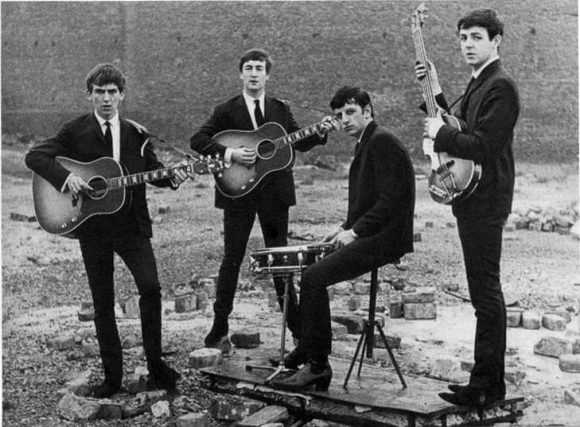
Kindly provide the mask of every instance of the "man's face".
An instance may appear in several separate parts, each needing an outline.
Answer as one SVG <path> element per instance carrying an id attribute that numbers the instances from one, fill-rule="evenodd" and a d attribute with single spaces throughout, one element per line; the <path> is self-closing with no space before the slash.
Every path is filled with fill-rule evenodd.
<path id="1" fill-rule="evenodd" d="M 107 84 L 102 86 L 93 85 L 92 90 L 88 97 L 92 103 L 97 114 L 102 118 L 106 120 L 111 119 L 117 112 L 119 103 L 124 99 L 124 93 L 120 92 L 116 84 Z"/>
<path id="2" fill-rule="evenodd" d="M 494 55 L 497 55 L 499 45 L 501 41 L 501 36 L 497 35 L 492 39 L 490 39 L 486 28 L 476 26 L 466 29 L 461 29 L 459 32 L 459 36 L 462 53 L 467 64 L 477 70 Z"/>
<path id="3" fill-rule="evenodd" d="M 334 113 L 340 122 L 344 132 L 356 139 L 358 139 L 364 130 L 366 126 L 372 119 L 370 112 L 370 106 L 366 106 L 364 109 L 359 105 L 355 103 L 346 103 L 342 108 L 334 109 Z"/>
<path id="4" fill-rule="evenodd" d="M 269 75 L 266 71 L 266 61 L 261 61 L 251 60 L 244 63 L 240 74 L 240 78 L 243 82 L 243 86 L 246 93 L 255 95 L 259 95 L 264 91 L 266 83 L 269 78 Z"/>

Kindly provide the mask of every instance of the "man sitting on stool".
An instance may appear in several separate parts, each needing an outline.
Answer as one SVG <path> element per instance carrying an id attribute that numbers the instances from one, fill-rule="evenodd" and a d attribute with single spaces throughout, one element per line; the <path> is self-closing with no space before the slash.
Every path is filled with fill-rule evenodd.
<path id="1" fill-rule="evenodd" d="M 336 283 L 354 278 L 379 267 L 397 260 L 405 254 L 413 251 L 413 226 L 415 191 L 414 170 L 407 150 L 397 138 L 374 121 L 374 113 L 369 94 L 360 88 L 346 86 L 337 91 L 330 105 L 346 133 L 356 139 L 355 151 L 349 174 L 349 199 L 347 217 L 343 225 L 325 237 L 323 241 L 333 243 L 336 250 L 303 271 L 301 279 L 300 309 L 302 321 L 302 337 L 297 348 L 284 359 L 285 367 L 294 368 L 306 364 L 293 375 L 285 379 L 273 380 L 272 384 L 281 388 L 299 390 L 314 385 L 317 390 L 327 390 L 332 378 L 332 371 L 327 358 L 331 351 L 331 319 L 327 287 Z"/>

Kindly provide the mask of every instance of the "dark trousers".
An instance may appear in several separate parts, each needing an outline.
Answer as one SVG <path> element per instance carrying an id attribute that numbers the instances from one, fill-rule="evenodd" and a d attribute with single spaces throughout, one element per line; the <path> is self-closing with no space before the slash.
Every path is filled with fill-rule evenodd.
<path id="1" fill-rule="evenodd" d="M 504 360 L 506 348 L 506 312 L 504 298 L 500 281 L 500 263 L 502 244 L 502 234 L 505 217 L 498 216 L 479 219 L 471 219 L 457 218 L 458 230 L 462 246 L 469 291 L 476 318 L 476 325 L 474 349 L 474 358 L 475 362 L 470 379 L 470 385 L 479 388 L 492 389 L 505 392 L 504 372 L 505 368 Z"/>
<path id="2" fill-rule="evenodd" d="M 299 345 L 302 350 L 306 351 L 314 361 L 325 361 L 331 352 L 332 331 L 331 326 L 331 317 L 327 287 L 345 280 L 350 280 L 381 266 L 389 262 L 384 260 L 377 260 L 370 253 L 352 250 L 348 245 L 333 252 L 304 270 L 300 284 L 300 310 L 303 328 L 302 338 Z M 393 261 L 401 257 L 393 255 Z"/>
<path id="3" fill-rule="evenodd" d="M 214 306 L 214 323 L 227 331 L 227 323 L 229 315 L 232 311 L 241 265 L 243 264 L 247 243 L 257 214 L 262 231 L 265 247 L 276 247 L 287 246 L 289 207 L 261 197 L 257 197 L 254 203 L 243 203 L 235 204 L 224 209 L 224 256 L 220 267 Z M 289 294 L 287 324 L 290 330 L 295 338 L 299 339 L 301 330 L 297 299 L 295 290 L 291 285 Z M 279 277 L 274 279 L 274 283 L 280 305 L 282 308 L 284 291 L 284 280 Z"/>
<path id="4" fill-rule="evenodd" d="M 114 270 L 114 252 L 122 258 L 135 280 L 140 297 L 139 304 L 140 308 L 143 343 L 149 370 L 152 374 L 161 362 L 161 294 L 156 263 L 151 244 L 149 239 L 141 236 L 117 234 L 79 241 L 95 309 L 95 324 L 106 381 L 116 387 L 120 386 L 122 379 L 122 349 L 114 312 L 115 301 L 113 276 Z"/>

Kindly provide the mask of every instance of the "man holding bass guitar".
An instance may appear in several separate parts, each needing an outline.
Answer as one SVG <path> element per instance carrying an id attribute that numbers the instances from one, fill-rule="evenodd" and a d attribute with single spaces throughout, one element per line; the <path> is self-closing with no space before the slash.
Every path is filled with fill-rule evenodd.
<path id="1" fill-rule="evenodd" d="M 434 152 L 444 152 L 459 158 L 468 159 L 481 164 L 482 174 L 480 182 L 471 195 L 453 204 L 452 209 L 457 221 L 464 259 L 469 290 L 477 321 L 476 326 L 474 353 L 475 362 L 468 386 L 450 385 L 451 393 L 440 393 L 440 398 L 457 405 L 482 406 L 505 398 L 504 374 L 506 342 L 506 315 L 504 299 L 500 281 L 500 265 L 503 224 L 511 211 L 515 177 L 512 145 L 515 125 L 519 114 L 519 97 L 515 83 L 500 64 L 499 49 L 503 35 L 503 24 L 493 10 L 484 9 L 471 12 L 457 22 L 457 32 L 463 57 L 472 70 L 472 78 L 463 96 L 457 116 L 466 123 L 466 130 L 461 130 L 449 125 L 443 120 L 441 111 L 434 117 L 425 119 L 424 135 L 433 140 Z M 419 81 L 428 78 L 435 89 L 437 104 L 446 109 L 447 105 L 440 88 L 436 70 L 433 64 L 418 63 L 414 70 Z"/>
<path id="2" fill-rule="evenodd" d="M 110 397 L 121 389 L 123 371 L 122 348 L 115 319 L 114 268 L 114 253 L 119 254 L 134 277 L 140 296 L 140 307 L 143 342 L 149 373 L 149 388 L 175 389 L 179 374 L 162 360 L 161 311 L 161 291 L 155 259 L 151 244 L 152 230 L 147 204 L 145 183 L 130 187 L 127 198 L 131 203 L 108 215 L 92 215 L 75 230 L 80 246 L 94 305 L 96 331 L 105 377 L 103 383 L 91 388 L 91 395 L 98 398 Z M 106 158 L 113 158 L 131 173 L 158 170 L 164 166 L 158 161 L 149 140 L 149 135 L 143 126 L 119 116 L 118 107 L 124 97 L 126 79 L 122 72 L 112 64 L 99 64 L 88 73 L 86 80 L 87 92 L 93 111 L 63 125 L 57 134 L 35 145 L 24 158 L 27 166 L 51 184 L 58 191 L 69 193 L 71 206 L 83 203 L 83 195 L 93 190 L 91 183 L 67 169 L 58 161 L 57 156 L 67 157 L 80 165 Z M 178 168 L 173 177 L 154 181 L 156 186 L 176 189 L 189 175 Z"/>
<path id="3" fill-rule="evenodd" d="M 287 246 L 289 207 L 296 204 L 295 188 L 291 168 L 294 158 L 293 148 L 300 151 L 306 151 L 316 146 L 326 143 L 326 134 L 333 126 L 329 117 L 313 127 L 300 130 L 286 102 L 265 95 L 265 88 L 270 76 L 272 61 L 268 53 L 260 49 L 253 49 L 246 52 L 239 61 L 239 70 L 243 88 L 242 93 L 217 106 L 208 120 L 191 138 L 191 148 L 205 156 L 221 155 L 226 163 L 226 169 L 222 176 L 216 176 L 215 206 L 224 211 L 224 255 L 220 268 L 217 286 L 213 325 L 205 340 L 205 346 L 218 347 L 225 351 L 230 350 L 227 336 L 229 329 L 228 318 L 231 313 L 240 269 L 256 215 L 259 219 L 266 247 Z M 295 291 L 291 286 L 288 304 L 287 324 L 295 339 L 300 339 L 300 323 Z M 274 282 L 280 305 L 283 305 L 284 283 L 282 278 L 275 278 Z M 290 139 L 285 136 L 286 132 L 291 132 Z"/>

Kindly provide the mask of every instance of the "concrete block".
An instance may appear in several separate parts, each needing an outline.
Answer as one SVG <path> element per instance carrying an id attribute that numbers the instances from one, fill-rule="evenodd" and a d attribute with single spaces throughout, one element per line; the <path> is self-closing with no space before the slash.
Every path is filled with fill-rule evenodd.
<path id="1" fill-rule="evenodd" d="M 354 284 L 354 293 L 357 295 L 369 295 L 370 293 L 370 283 L 360 282 Z"/>
<path id="2" fill-rule="evenodd" d="M 355 315 L 354 314 L 350 315 L 344 315 L 338 314 L 332 316 L 332 321 L 336 322 L 345 326 L 346 326 L 348 334 L 358 334 L 362 332 L 364 324 L 365 319 L 361 316 Z"/>
<path id="3" fill-rule="evenodd" d="M 175 298 L 175 312 L 180 313 L 189 312 L 197 309 L 197 296 L 191 293 L 189 294 L 181 295 Z"/>
<path id="4" fill-rule="evenodd" d="M 346 326 L 342 324 L 332 321 L 331 320 L 332 338 L 334 340 L 340 340 L 345 339 L 348 334 L 348 330 Z"/>
<path id="5" fill-rule="evenodd" d="M 240 421 L 237 425 L 240 427 L 260 427 L 264 425 L 264 424 L 273 423 L 286 420 L 290 417 L 288 411 L 285 407 L 277 406 L 268 406 L 249 416 Z"/>
<path id="6" fill-rule="evenodd" d="M 122 419 L 123 413 L 123 406 L 121 403 L 106 399 L 99 400 L 100 405 L 100 409 L 97 415 L 98 420 L 99 419 L 114 420 L 118 420 Z"/>
<path id="7" fill-rule="evenodd" d="M 348 310 L 351 311 L 355 311 L 361 308 L 362 302 L 360 297 L 350 297 L 348 301 Z"/>
<path id="8" fill-rule="evenodd" d="M 559 315 L 553 314 L 544 314 L 542 318 L 542 326 L 547 329 L 551 330 L 560 331 L 564 331 L 566 328 L 566 320 Z"/>
<path id="9" fill-rule="evenodd" d="M 61 399 L 57 405 L 57 413 L 62 417 L 73 422 L 91 420 L 96 419 L 101 407 L 100 403 L 96 400 L 92 399 L 88 399 L 67 393 Z"/>
<path id="10" fill-rule="evenodd" d="M 519 308 L 512 307 L 508 307 L 506 310 L 507 327 L 517 327 L 521 326 L 523 309 Z"/>
<path id="11" fill-rule="evenodd" d="M 247 399 L 242 402 L 236 402 L 236 403 L 226 400 L 218 400 L 220 399 L 214 401 L 211 410 L 212 415 L 216 420 L 225 421 L 239 421 L 247 417 L 264 408 L 266 404 L 260 401 Z"/>
<path id="12" fill-rule="evenodd" d="M 140 318 L 140 310 L 139 303 L 140 297 L 141 296 L 137 295 L 130 298 L 125 302 L 124 313 L 126 318 L 136 319 Z"/>
<path id="13" fill-rule="evenodd" d="M 404 303 L 404 318 L 407 320 L 417 320 L 432 319 L 436 319 L 437 314 L 436 307 L 436 303 Z"/>
<path id="14" fill-rule="evenodd" d="M 48 343 L 49 347 L 51 347 L 56 350 L 61 351 L 68 350 L 73 348 L 75 344 L 74 335 L 65 335 L 50 340 Z"/>
<path id="15" fill-rule="evenodd" d="M 402 301 L 400 300 L 392 300 L 389 305 L 389 314 L 391 318 L 400 318 L 404 317 L 404 305 Z"/>
<path id="16" fill-rule="evenodd" d="M 529 329 L 533 330 L 541 328 L 541 316 L 538 312 L 534 311 L 524 311 L 522 314 L 522 327 L 525 329 Z"/>
<path id="17" fill-rule="evenodd" d="M 571 373 L 580 373 L 580 354 L 561 354 L 559 357 L 559 366 L 561 371 Z"/>
<path id="18" fill-rule="evenodd" d="M 572 354 L 573 350 L 573 343 L 569 340 L 564 339 L 555 337 L 543 337 L 534 347 L 534 353 L 539 355 L 551 357 L 558 357 L 563 354 Z"/>
<path id="19" fill-rule="evenodd" d="M 404 292 L 401 294 L 403 303 L 431 303 L 435 302 L 435 289 L 432 287 L 419 287 L 410 292 Z"/>
<path id="20" fill-rule="evenodd" d="M 205 310 L 209 305 L 209 301 L 210 297 L 207 291 L 200 291 L 195 294 L 196 298 L 196 308 L 199 310 Z"/>
<path id="21" fill-rule="evenodd" d="M 210 427 L 210 418 L 208 414 L 202 413 L 188 413 L 177 418 L 176 423 L 176 427 Z"/>
<path id="22" fill-rule="evenodd" d="M 220 349 L 212 348 L 203 348 L 194 351 L 189 354 L 189 366 L 195 369 L 218 365 L 222 360 L 222 352 Z"/>
<path id="23" fill-rule="evenodd" d="M 387 340 L 387 342 L 391 349 L 396 349 L 400 348 L 401 344 L 401 337 L 384 334 Z M 374 346 L 377 348 L 385 348 L 384 342 L 383 341 L 379 333 L 375 333 L 374 336 Z"/>
<path id="24" fill-rule="evenodd" d="M 260 337 L 260 332 L 244 332 L 238 331 L 231 334 L 230 339 L 231 343 L 235 346 L 239 348 L 255 348 L 259 346 L 261 342 Z"/>

